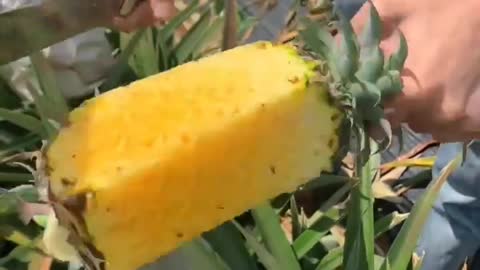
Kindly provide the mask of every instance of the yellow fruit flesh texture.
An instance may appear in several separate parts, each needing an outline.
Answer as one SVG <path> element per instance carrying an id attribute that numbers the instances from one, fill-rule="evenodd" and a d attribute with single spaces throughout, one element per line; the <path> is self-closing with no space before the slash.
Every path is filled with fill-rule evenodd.
<path id="1" fill-rule="evenodd" d="M 90 193 L 83 216 L 94 245 L 104 254 L 109 270 L 133 270 L 173 250 L 181 244 L 263 202 L 281 193 L 294 191 L 298 186 L 331 169 L 331 159 L 337 147 L 338 110 L 327 101 L 326 89 L 321 84 L 306 84 L 315 74 L 311 63 L 302 59 L 292 47 L 259 42 L 240 47 L 205 58 L 135 82 L 128 86 L 115 89 L 88 101 L 71 113 L 69 126 L 64 127 L 47 152 L 52 192 L 61 199 L 86 192 Z"/>

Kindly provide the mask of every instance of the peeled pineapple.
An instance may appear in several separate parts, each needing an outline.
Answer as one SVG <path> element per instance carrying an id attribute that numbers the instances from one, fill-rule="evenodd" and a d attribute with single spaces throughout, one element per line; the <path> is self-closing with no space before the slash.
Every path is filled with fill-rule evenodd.
<path id="1" fill-rule="evenodd" d="M 292 191 L 300 185 L 331 168 L 331 158 L 337 147 L 336 132 L 340 122 L 340 112 L 328 103 L 325 85 L 307 83 L 315 74 L 310 63 L 302 60 L 289 46 L 276 46 L 263 42 L 244 46 L 173 69 L 109 92 L 90 101 L 72 112 L 69 125 L 62 130 L 47 152 L 52 193 L 61 201 L 82 194 L 90 194 L 82 208 L 82 214 L 95 245 L 104 255 L 109 263 L 109 269 L 133 269 L 176 247 L 180 241 L 189 240 L 279 193 Z"/>
<path id="2" fill-rule="evenodd" d="M 321 27 L 313 26 L 306 30 L 308 49 L 290 45 L 275 45 L 269 42 L 261 42 L 245 45 L 160 73 L 108 92 L 92 99 L 70 113 L 68 125 L 64 126 L 45 152 L 49 185 L 49 196 L 61 225 L 69 229 L 72 235 L 70 242 L 76 247 L 85 264 L 92 269 L 134 270 L 177 248 L 181 243 L 190 240 L 253 207 L 281 193 L 294 191 L 297 187 L 331 169 L 340 145 L 340 135 L 347 130 L 341 128 L 345 122 L 353 123 L 359 118 L 376 124 L 382 117 L 376 114 L 381 105 L 368 103 L 382 93 L 397 91 L 398 71 L 381 62 L 380 72 L 371 80 L 357 77 L 342 66 L 353 47 L 348 48 L 346 55 L 327 46 L 319 48 L 315 44 L 327 44 L 332 41 Z M 356 67 L 356 59 L 347 59 L 347 63 L 361 71 L 362 65 Z M 350 101 L 357 101 L 358 110 Z M 327 57 L 326 52 L 338 58 Z"/>

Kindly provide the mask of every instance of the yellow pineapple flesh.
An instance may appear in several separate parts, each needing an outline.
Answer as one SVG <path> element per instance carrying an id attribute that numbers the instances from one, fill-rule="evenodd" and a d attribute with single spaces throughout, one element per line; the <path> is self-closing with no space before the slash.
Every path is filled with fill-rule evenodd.
<path id="1" fill-rule="evenodd" d="M 71 112 L 68 125 L 63 128 L 46 152 L 51 192 L 60 202 L 83 195 L 85 201 L 76 214 L 81 216 L 93 244 L 106 260 L 106 270 L 134 270 L 177 248 L 182 242 L 190 240 L 253 207 L 281 193 L 294 191 L 297 187 L 331 169 L 333 156 L 338 146 L 337 133 L 342 113 L 329 103 L 326 84 L 313 82 L 317 75 L 314 64 L 298 54 L 294 48 L 287 45 L 273 45 L 267 42 L 259 42 L 242 46 L 192 62 L 113 90 L 92 99 Z"/>

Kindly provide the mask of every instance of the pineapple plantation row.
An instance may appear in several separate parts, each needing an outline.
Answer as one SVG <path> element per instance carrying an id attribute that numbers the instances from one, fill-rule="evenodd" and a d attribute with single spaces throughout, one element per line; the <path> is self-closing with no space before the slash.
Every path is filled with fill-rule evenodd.
<path id="1" fill-rule="evenodd" d="M 373 8 L 369 23 L 363 34 L 355 36 L 350 24 L 325 1 L 319 6 L 297 0 L 292 6 L 279 37 L 272 42 L 245 44 L 260 19 L 251 16 L 233 0 L 194 0 L 183 5 L 179 14 L 162 28 L 150 28 L 129 34 L 112 31 L 106 33 L 117 55 L 117 63 L 91 96 L 66 101 L 58 88 L 52 69 L 40 51 L 29 55 L 38 92 L 32 90 L 30 99 L 19 96 L 16 87 L 3 78 L 0 87 L 0 269 L 51 270 L 63 269 L 112 270 L 160 269 L 225 270 L 394 270 L 421 269 L 421 254 L 414 254 L 416 242 L 438 192 L 447 177 L 461 162 L 462 154 L 449 164 L 438 179 L 433 180 L 415 205 L 405 205 L 404 193 L 410 188 L 429 184 L 433 157 L 421 157 L 424 150 L 437 146 L 433 141 L 408 150 L 394 161 L 381 164 L 381 152 L 390 150 L 394 137 L 380 110 L 382 100 L 401 91 L 397 78 L 407 55 L 406 43 L 400 43 L 398 52 L 386 60 L 379 56 L 378 45 L 381 29 L 378 16 Z M 108 144 L 118 136 L 141 148 L 146 141 L 136 141 L 160 125 L 177 136 L 168 119 L 191 119 L 192 134 L 216 121 L 197 115 L 187 118 L 192 112 L 217 113 L 202 98 L 217 97 L 225 111 L 246 115 L 246 122 L 242 125 L 226 121 L 212 126 L 224 128 L 225 134 L 196 155 L 189 156 L 188 147 L 171 155 L 174 161 L 166 160 L 172 171 L 195 181 L 197 176 L 188 175 L 190 166 L 207 175 L 232 176 L 221 180 L 198 176 L 202 183 L 169 182 L 167 190 L 155 189 L 154 176 L 168 174 L 158 167 L 149 172 L 143 150 L 125 149 L 140 164 L 122 163 L 119 157 L 109 153 Z M 104 212 L 83 213 L 87 197 L 76 197 L 76 177 L 59 177 L 82 157 L 98 161 L 99 171 L 114 165 L 116 174 L 123 170 L 144 175 L 105 196 Z M 212 146 L 228 146 L 239 151 L 226 153 L 225 162 L 209 163 L 198 159 L 217 160 L 209 155 Z M 268 166 L 269 177 L 285 177 L 268 183 L 257 169 L 264 155 L 283 166 Z M 165 84 L 180 92 L 180 98 L 162 93 L 164 100 L 145 95 Z M 248 185 L 240 185 L 237 170 L 249 172 L 253 176 Z M 135 118 L 148 106 L 159 114 L 148 117 L 162 121 Z M 199 198 L 210 198 L 226 203 L 209 210 Z M 247 108 L 266 104 L 274 109 L 265 116 Z M 234 134 L 256 133 L 267 136 L 260 143 Z M 288 124 L 271 120 L 283 113 L 284 118 L 305 121 L 307 128 L 293 121 Z M 400 179 L 410 167 L 427 168 L 412 177 Z M 89 189 L 110 187 L 98 181 L 81 183 Z M 271 149 L 283 144 L 297 159 L 289 159 L 287 154 Z M 135 125 L 123 125 L 115 116 L 134 117 Z M 333 120 L 338 111 L 345 115 L 346 129 Z M 336 102 L 309 93 L 328 90 Z M 79 144 L 99 145 L 92 153 L 78 148 Z M 253 150 L 251 144 L 258 148 L 258 157 L 248 156 L 241 149 Z M 371 126 L 384 133 L 380 140 L 367 131 Z M 298 137 L 287 134 L 292 127 L 299 127 Z M 252 78 L 258 79 L 257 85 L 240 85 Z M 104 171 L 92 175 L 116 180 Z M 257 78 L 254 71 L 270 76 L 268 80 Z M 331 45 L 338 36 L 342 45 L 337 49 Z M 253 3 L 262 6 L 267 13 L 272 3 Z M 181 115 L 161 114 L 173 108 Z M 184 94 L 197 89 L 200 97 Z M 106 140 L 93 138 L 91 134 L 106 136 Z M 236 183 L 240 189 L 234 191 L 227 189 Z M 230 90 L 235 100 L 222 92 Z M 145 239 L 159 240 L 150 243 L 138 241 Z M 109 231 L 111 223 L 120 227 Z M 89 230 L 84 236 L 86 219 Z M 180 139 L 186 142 L 192 139 L 187 136 Z M 294 47 L 288 47 L 288 42 L 296 42 Z M 147 213 L 139 220 L 137 213 Z M 245 88 L 257 90 L 247 94 Z M 316 176 L 318 170 L 329 171 Z M 67 117 L 72 109 L 75 117 Z M 88 233 L 97 233 L 89 240 Z M 269 67 L 270 61 L 279 65 Z M 294 183 L 287 176 L 297 179 Z"/>

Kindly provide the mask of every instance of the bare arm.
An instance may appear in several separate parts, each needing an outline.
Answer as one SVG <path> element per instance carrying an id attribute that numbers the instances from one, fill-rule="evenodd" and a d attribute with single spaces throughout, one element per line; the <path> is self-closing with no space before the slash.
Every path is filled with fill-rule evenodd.
<path id="1" fill-rule="evenodd" d="M 102 26 L 106 26 L 114 15 L 114 10 L 119 10 L 119 0 L 110 1 L 98 0 L 83 0 L 79 1 L 71 0 L 44 0 L 41 5 L 23 8 L 0 14 L 0 41 L 0 64 L 4 64 L 30 54 L 35 51 L 39 50 L 83 32 L 94 27 Z"/>
<path id="2" fill-rule="evenodd" d="M 109 27 L 124 31 L 132 31 L 138 28 L 150 26 L 169 19 L 175 14 L 176 10 L 172 0 L 43 0 L 41 5 L 23 8 L 0 14 L 0 65 L 8 63 L 59 42 L 96 27 Z M 122 10 L 122 15 L 129 15 L 123 18 L 119 15 Z"/>

